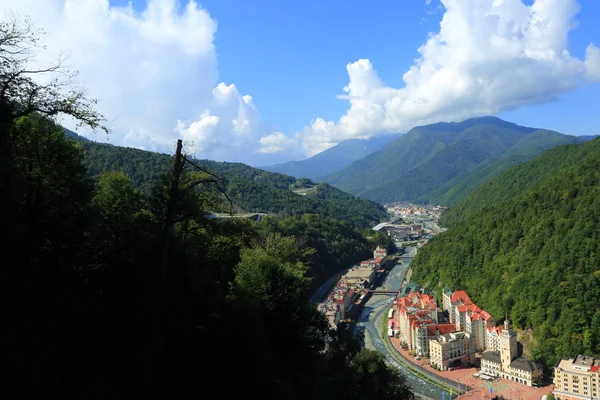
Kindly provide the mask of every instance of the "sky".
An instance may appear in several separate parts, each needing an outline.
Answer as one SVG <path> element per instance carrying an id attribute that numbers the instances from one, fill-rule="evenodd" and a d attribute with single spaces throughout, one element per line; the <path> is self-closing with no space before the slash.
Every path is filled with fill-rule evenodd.
<path id="1" fill-rule="evenodd" d="M 404 133 L 415 126 L 442 121 L 458 121 L 482 115 L 494 115 L 522 125 L 550 129 L 573 135 L 600 134 L 599 94 L 600 83 L 600 3 L 596 0 L 260 0 L 131 0 L 0 0 L 0 8 L 19 17 L 29 16 L 34 26 L 47 32 L 42 39 L 47 48 L 37 55 L 38 66 L 50 63 L 59 54 L 69 54 L 68 67 L 79 72 L 77 84 L 87 89 L 88 96 L 100 100 L 96 108 L 106 116 L 111 133 L 107 136 L 78 128 L 78 132 L 95 140 L 161 152 L 173 152 L 177 138 L 183 139 L 185 152 L 200 158 L 243 162 L 257 166 L 310 157 L 346 139 Z M 60 123 L 74 129 L 75 122 L 65 117 Z"/>

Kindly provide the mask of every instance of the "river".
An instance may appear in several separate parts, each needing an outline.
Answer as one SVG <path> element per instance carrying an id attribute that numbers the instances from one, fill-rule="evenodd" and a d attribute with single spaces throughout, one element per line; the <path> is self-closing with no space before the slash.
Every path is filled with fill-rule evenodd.
<path id="1" fill-rule="evenodd" d="M 389 296 L 375 295 L 366 304 L 357 324 L 357 330 L 365 332 L 365 346 L 378 351 L 383 354 L 387 361 L 403 375 L 405 376 L 409 385 L 414 393 L 420 395 L 433 399 L 441 399 L 443 390 L 437 386 L 430 383 L 415 375 L 403 365 L 395 360 L 389 355 L 382 339 L 381 320 L 382 314 L 388 311 L 394 300 L 394 296 Z M 386 279 L 381 287 L 392 290 L 399 290 L 410 263 L 410 259 L 400 262 L 392 268 Z M 413 256 L 416 251 L 414 248 L 408 248 L 407 255 Z M 448 398 L 448 392 L 445 397 Z"/>

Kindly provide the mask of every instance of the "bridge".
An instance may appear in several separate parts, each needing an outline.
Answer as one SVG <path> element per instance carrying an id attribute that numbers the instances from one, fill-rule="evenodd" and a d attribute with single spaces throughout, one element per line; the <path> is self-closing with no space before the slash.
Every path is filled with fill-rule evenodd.
<path id="1" fill-rule="evenodd" d="M 373 295 L 397 295 L 401 292 L 400 291 L 386 290 L 367 290 L 367 293 L 369 293 Z"/>

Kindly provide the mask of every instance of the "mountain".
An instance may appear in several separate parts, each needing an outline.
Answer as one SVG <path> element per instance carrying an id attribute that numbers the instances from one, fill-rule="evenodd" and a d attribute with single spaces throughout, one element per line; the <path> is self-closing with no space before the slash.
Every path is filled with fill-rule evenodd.
<path id="1" fill-rule="evenodd" d="M 438 290 L 445 285 L 467 291 L 480 306 L 499 318 L 506 313 L 523 334 L 522 338 L 533 358 L 542 360 L 549 369 L 557 359 L 575 354 L 600 355 L 600 258 L 597 251 L 600 246 L 600 138 L 585 143 L 554 148 L 532 161 L 509 169 L 465 199 L 461 204 L 461 214 L 455 217 L 450 228 L 428 243 L 417 255 L 412 266 L 414 279 Z"/>
<path id="2" fill-rule="evenodd" d="M 493 117 L 472 118 L 459 123 L 440 123 L 417 127 L 375 152 L 339 171 L 324 177 L 325 181 L 349 193 L 383 203 L 403 200 L 436 203 L 447 205 L 455 204 L 482 184 L 497 176 L 508 167 L 533 159 L 548 149 L 561 144 L 580 143 L 586 139 L 546 130 L 524 127 Z"/>
<path id="3" fill-rule="evenodd" d="M 294 215 L 317 214 L 342 221 L 346 221 L 362 228 L 373 226 L 387 215 L 381 206 L 366 199 L 361 199 L 343 192 L 325 183 L 315 184 L 308 180 L 299 180 L 290 176 L 265 171 L 239 163 L 218 162 L 207 160 L 193 160 L 196 164 L 225 178 L 226 182 L 226 192 L 236 207 L 237 211 L 270 213 Z M 89 172 L 93 176 L 99 176 L 102 172 L 111 170 L 124 172 L 136 186 L 148 194 L 162 174 L 168 173 L 172 165 L 172 157 L 168 155 L 85 140 L 75 137 L 84 150 L 84 160 Z M 295 193 L 292 189 L 299 186 L 310 188 L 305 195 Z"/>
<path id="4" fill-rule="evenodd" d="M 378 150 L 399 137 L 399 135 L 388 135 L 364 139 L 352 139 L 344 141 L 333 147 L 305 160 L 297 161 L 293 161 L 260 168 L 268 171 L 280 173 L 293 176 L 298 178 L 305 177 L 315 180 L 319 180 L 326 175 L 333 173 L 370 154 Z"/>
<path id="5" fill-rule="evenodd" d="M 440 223 L 446 226 L 450 226 L 462 220 L 478 214 L 487 207 L 509 200 L 544 181 L 549 178 L 559 174 L 568 169 L 572 168 L 588 158 L 593 156 L 600 144 L 596 139 L 584 145 L 573 144 L 555 147 L 549 150 L 542 155 L 531 161 L 508 169 L 499 175 L 498 178 L 484 184 L 459 203 L 449 209 L 440 219 Z"/>

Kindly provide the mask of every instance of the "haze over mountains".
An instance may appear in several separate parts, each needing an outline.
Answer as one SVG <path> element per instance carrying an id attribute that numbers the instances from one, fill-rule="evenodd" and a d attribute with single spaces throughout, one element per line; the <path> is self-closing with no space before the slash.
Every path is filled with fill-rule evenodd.
<path id="1" fill-rule="evenodd" d="M 325 181 L 346 192 L 382 203 L 397 201 L 410 201 L 436 203 L 448 205 L 455 204 L 482 184 L 497 176 L 508 167 L 531 160 L 545 151 L 558 145 L 583 142 L 589 138 L 566 135 L 552 131 L 521 126 L 493 117 L 480 117 L 456 123 L 438 123 L 414 128 L 382 148 L 338 171 L 324 177 Z"/>
<path id="2" fill-rule="evenodd" d="M 398 138 L 401 135 L 389 135 L 385 136 L 380 136 L 362 140 L 360 139 L 353 139 L 344 141 L 333 147 L 304 160 L 298 161 L 292 161 L 261 168 L 265 170 L 290 175 L 299 178 L 306 177 L 315 180 L 321 180 L 324 176 L 338 171 L 356 161 L 378 150 L 387 144 Z"/>

